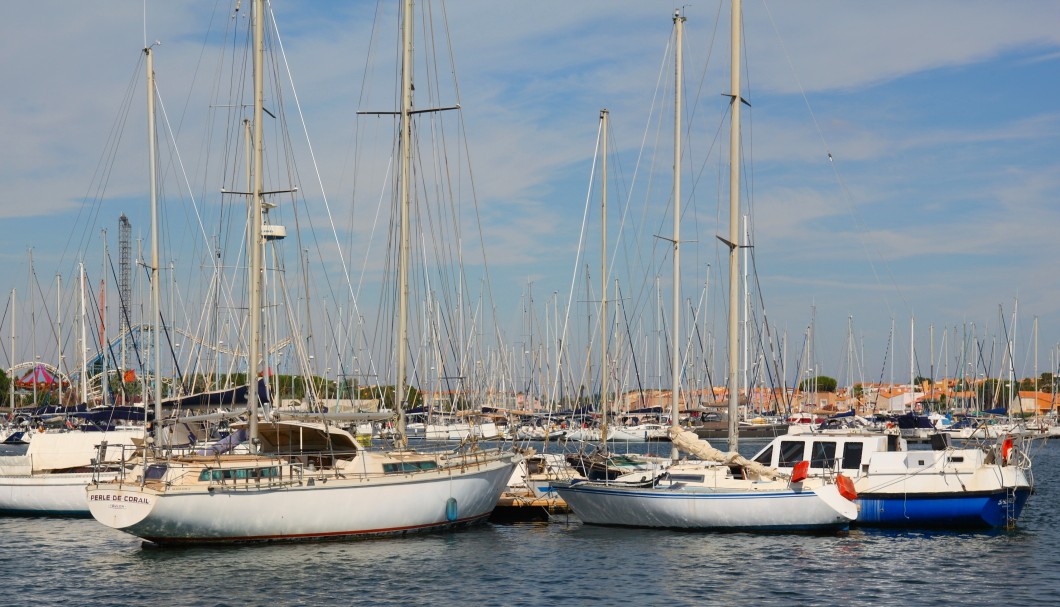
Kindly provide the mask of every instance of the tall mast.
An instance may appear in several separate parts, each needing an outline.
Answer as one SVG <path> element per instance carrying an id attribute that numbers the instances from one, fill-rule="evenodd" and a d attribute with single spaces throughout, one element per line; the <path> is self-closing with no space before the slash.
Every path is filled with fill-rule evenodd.
<path id="1" fill-rule="evenodd" d="M 675 25 L 675 84 L 674 143 L 674 157 L 673 161 L 674 181 L 673 187 L 674 203 L 673 258 L 673 309 L 671 351 L 671 426 L 675 428 L 679 426 L 679 399 L 681 366 L 680 361 L 680 348 L 677 341 L 679 332 L 681 308 L 680 267 L 681 180 L 681 137 L 682 115 L 683 43 L 683 27 L 686 19 L 676 9 L 673 20 Z M 679 455 L 676 445 L 671 454 L 675 461 Z"/>
<path id="2" fill-rule="evenodd" d="M 14 413 L 15 405 L 15 379 L 14 375 L 15 359 L 14 361 L 16 340 L 16 289 L 11 289 L 11 316 L 12 320 L 11 327 L 11 348 L 9 357 L 9 361 L 11 372 L 9 379 L 9 406 Z"/>
<path id="3" fill-rule="evenodd" d="M 730 157 L 729 270 L 728 366 L 728 450 L 735 453 L 738 447 L 738 428 L 737 423 L 738 401 L 739 326 L 740 272 L 740 261 L 738 253 L 739 233 L 739 212 L 740 168 L 739 164 L 741 92 L 740 71 L 741 25 L 741 0 L 733 0 L 731 11 L 731 93 Z"/>
<path id="4" fill-rule="evenodd" d="M 916 382 L 915 379 L 915 316 L 911 316 L 910 327 L 910 353 L 909 380 L 912 394 L 910 404 L 912 405 L 915 401 Z"/>
<path id="5" fill-rule="evenodd" d="M 101 401 L 103 406 L 109 405 L 108 392 L 110 387 L 108 361 L 109 341 L 106 329 L 106 267 L 109 256 L 109 251 L 107 243 L 107 232 L 105 228 L 100 233 L 103 241 L 103 261 L 101 271 L 100 293 L 98 300 L 99 306 L 101 362 L 102 362 Z"/>
<path id="6" fill-rule="evenodd" d="M 131 293 L 130 268 L 131 264 L 131 226 L 127 217 L 122 213 L 119 219 L 119 284 L 118 288 L 119 296 L 119 329 L 118 334 L 128 336 L 130 331 L 129 316 L 132 304 Z M 118 366 L 123 372 L 127 367 L 127 357 L 126 340 L 123 336 L 120 349 L 121 360 Z"/>
<path id="7" fill-rule="evenodd" d="M 157 186 L 157 171 L 154 92 L 155 86 L 152 49 L 149 45 L 144 50 L 147 68 L 147 87 L 148 139 L 151 213 L 151 295 L 153 322 L 153 365 L 154 437 L 156 446 L 160 444 L 162 412 L 161 385 L 161 333 L 159 251 L 159 228 Z"/>
<path id="8" fill-rule="evenodd" d="M 406 381 L 408 318 L 410 244 L 410 209 L 409 190 L 411 157 L 412 69 L 413 0 L 405 0 L 403 4 L 402 40 L 403 48 L 401 71 L 401 110 L 399 151 L 401 155 L 399 184 L 400 222 L 398 273 L 399 302 L 396 353 L 395 403 L 398 410 L 398 441 L 400 448 L 407 446 L 405 406 L 407 388 Z"/>
<path id="9" fill-rule="evenodd" d="M 603 108 L 600 112 L 601 130 L 602 164 L 601 181 L 602 185 L 601 220 L 601 307 L 600 315 L 601 349 L 601 422 L 600 430 L 601 442 L 606 450 L 608 416 L 609 412 L 607 400 L 608 376 L 608 346 L 607 303 L 607 196 L 607 139 L 609 112 Z"/>
<path id="10" fill-rule="evenodd" d="M 80 375 L 81 379 L 81 404 L 87 404 L 88 400 L 87 354 L 86 312 L 85 287 L 85 275 L 83 262 L 79 263 L 80 287 L 80 310 L 81 332 L 80 347 L 81 371 Z"/>
<path id="11" fill-rule="evenodd" d="M 253 7 L 254 85 L 253 148 L 253 184 L 248 212 L 250 235 L 248 240 L 249 278 L 249 314 L 250 332 L 247 364 L 249 437 L 252 450 L 256 452 L 258 443 L 258 364 L 261 326 L 261 314 L 262 218 L 261 209 L 263 186 L 263 116 L 264 0 L 255 0 Z"/>
<path id="12" fill-rule="evenodd" d="M 31 334 L 32 364 L 33 400 L 33 407 L 38 406 L 38 395 L 37 380 L 39 363 L 37 359 L 36 332 L 36 309 L 31 301 L 30 304 L 31 327 L 30 325 Z M 28 252 L 29 258 L 30 276 L 35 278 L 35 273 L 32 252 L 32 247 Z"/>
<path id="13" fill-rule="evenodd" d="M 58 401 L 61 406 L 63 403 L 63 389 L 62 338 L 62 301 L 61 292 L 62 288 L 61 275 L 56 273 L 57 297 L 57 306 L 56 310 L 57 326 L 56 338 L 57 346 L 57 379 Z"/>

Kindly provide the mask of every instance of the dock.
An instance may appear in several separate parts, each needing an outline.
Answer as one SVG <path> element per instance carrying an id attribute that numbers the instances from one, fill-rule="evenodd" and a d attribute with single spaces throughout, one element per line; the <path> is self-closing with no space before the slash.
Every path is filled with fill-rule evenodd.
<path id="1" fill-rule="evenodd" d="M 570 509 L 562 498 L 558 497 L 540 498 L 528 493 L 524 494 L 509 492 L 503 492 L 499 498 L 496 506 L 489 519 L 494 522 L 506 522 L 547 520 L 553 515 L 570 513 Z"/>

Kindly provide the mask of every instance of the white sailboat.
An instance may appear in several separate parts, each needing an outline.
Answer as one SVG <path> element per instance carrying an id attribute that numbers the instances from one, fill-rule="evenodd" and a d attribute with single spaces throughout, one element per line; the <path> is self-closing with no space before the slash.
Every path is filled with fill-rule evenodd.
<path id="1" fill-rule="evenodd" d="M 818 478 L 806 478 L 805 474 L 788 475 L 757 465 L 736 454 L 736 391 L 739 272 L 738 243 L 739 193 L 739 110 L 741 102 L 739 72 L 740 32 L 740 1 L 732 0 L 732 102 L 730 188 L 730 280 L 729 335 L 730 453 L 721 453 L 679 426 L 680 348 L 672 348 L 671 415 L 670 436 L 674 443 L 674 460 L 679 448 L 700 458 L 677 461 L 654 477 L 628 481 L 561 481 L 552 485 L 582 522 L 595 525 L 704 530 L 773 531 L 820 531 L 845 528 L 858 515 L 848 479 L 841 477 L 843 490 L 835 483 Z M 675 87 L 674 218 L 673 254 L 674 276 L 672 343 L 677 343 L 680 294 L 680 165 L 682 40 L 685 17 L 678 11 L 674 14 L 676 70 Z"/>
<path id="2" fill-rule="evenodd" d="M 407 450 L 403 439 L 395 451 L 362 450 L 351 434 L 324 423 L 258 419 L 256 390 L 251 387 L 248 397 L 249 416 L 246 428 L 253 452 L 245 455 L 230 454 L 171 457 L 145 461 L 138 476 L 91 484 L 86 495 L 92 515 L 103 524 L 159 544 L 342 539 L 442 529 L 487 519 L 520 457 L 509 450 L 472 448 L 430 453 Z M 255 58 L 254 159 L 250 250 L 252 286 L 251 298 L 250 349 L 254 353 L 260 340 L 260 309 L 261 225 L 263 195 L 261 130 L 262 106 L 263 1 L 255 0 L 253 11 Z M 408 247 L 408 183 L 410 172 L 412 2 L 406 0 L 403 9 L 403 39 L 405 50 L 402 70 L 401 149 L 402 247 Z M 406 342 L 407 288 L 401 290 L 398 344 Z M 404 347 L 398 346 L 397 395 L 405 393 Z M 252 385 L 260 362 L 254 354 L 247 361 Z M 402 250 L 400 274 L 407 281 L 408 250 Z M 398 431 L 404 432 L 404 412 L 399 405 Z"/>

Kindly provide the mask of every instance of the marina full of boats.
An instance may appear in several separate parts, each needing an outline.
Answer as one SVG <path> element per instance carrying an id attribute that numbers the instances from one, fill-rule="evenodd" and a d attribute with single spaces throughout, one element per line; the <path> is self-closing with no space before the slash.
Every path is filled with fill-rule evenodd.
<path id="1" fill-rule="evenodd" d="M 838 428 L 827 421 L 812 427 L 797 426 L 771 439 L 748 457 L 716 450 L 689 426 L 671 427 L 668 441 L 651 442 L 499 439 L 423 442 L 417 450 L 367 449 L 355 436 L 357 424 L 329 424 L 261 419 L 257 453 L 250 450 L 244 420 L 221 426 L 204 421 L 179 423 L 195 439 L 165 445 L 166 457 L 159 457 L 146 427 L 125 423 L 122 430 L 56 428 L 32 432 L 23 454 L 0 456 L 0 514 L 24 516 L 88 516 L 158 544 L 327 539 L 398 534 L 478 523 L 495 514 L 498 520 L 551 517 L 561 513 L 593 525 L 781 532 L 819 532 L 862 526 L 920 529 L 1006 529 L 1015 527 L 1034 487 L 1031 457 L 1034 442 L 1048 439 L 1016 431 L 995 439 L 963 439 L 939 430 L 926 442 L 909 441 L 887 425 Z M 297 514 L 305 502 L 321 513 L 306 522 Z M 680 457 L 649 452 L 674 448 Z"/>
<path id="2" fill-rule="evenodd" d="M 537 358 L 529 336 L 523 351 L 531 368 L 517 383 L 508 346 L 491 351 L 482 336 L 496 334 L 481 310 L 492 308 L 465 291 L 475 280 L 439 261 L 465 236 L 460 230 L 437 239 L 434 212 L 451 208 L 449 201 L 424 209 L 438 193 L 461 190 L 448 181 L 424 188 L 425 168 L 457 166 L 444 156 L 425 162 L 417 147 L 437 114 L 461 109 L 459 104 L 434 107 L 434 84 L 420 87 L 425 97 L 414 103 L 414 2 L 405 0 L 398 14 L 397 109 L 360 112 L 393 119 L 385 186 L 392 198 L 391 230 L 378 293 L 382 318 L 366 322 L 359 309 L 362 294 L 341 263 L 310 275 L 309 250 L 291 246 L 285 263 L 280 198 L 301 213 L 297 171 L 269 173 L 270 167 L 294 162 L 288 139 L 268 135 L 285 99 L 281 85 L 266 95 L 265 80 L 283 71 L 265 52 L 283 47 L 261 0 L 237 16 L 251 74 L 238 67 L 219 90 L 237 90 L 238 119 L 226 127 L 227 166 L 220 197 L 237 197 L 247 205 L 223 216 L 234 224 L 225 240 L 246 244 L 226 267 L 216 236 L 206 249 L 212 276 L 198 329 L 179 331 L 164 309 L 160 270 L 155 45 L 142 49 L 147 86 L 148 182 L 152 216 L 151 254 L 144 257 L 151 309 L 135 327 L 128 318 L 132 295 L 127 281 L 119 287 L 121 335 L 108 336 L 104 284 L 96 311 L 90 308 L 84 264 L 79 267 L 78 373 L 63 371 L 63 325 L 56 321 L 56 366 L 10 364 L 9 415 L 1 441 L 24 451 L 0 457 L 0 514 L 15 516 L 82 516 L 159 546 L 340 540 L 430 532 L 483 523 L 493 516 L 574 517 L 585 525 L 708 532 L 837 533 L 858 525 L 906 528 L 1009 529 L 1016 525 L 1034 490 L 1031 443 L 1060 433 L 1053 418 L 932 417 L 913 413 L 923 402 L 866 416 L 831 409 L 824 419 L 793 412 L 788 388 L 777 389 L 770 413 L 749 413 L 752 382 L 738 375 L 750 347 L 741 297 L 750 298 L 742 257 L 750 245 L 740 228 L 741 188 L 741 2 L 732 1 L 729 105 L 729 234 L 720 240 L 729 265 L 724 385 L 691 390 L 692 372 L 708 365 L 691 354 L 700 316 L 687 327 L 680 234 L 686 124 L 682 120 L 685 13 L 673 12 L 674 129 L 670 208 L 675 223 L 663 256 L 674 274 L 666 289 L 674 310 L 652 338 L 659 353 L 655 395 L 640 387 L 639 350 L 627 333 L 628 352 L 606 340 L 624 316 L 607 307 L 624 301 L 617 285 L 612 299 L 606 221 L 601 220 L 601 280 L 585 351 L 599 356 L 595 377 L 574 378 L 567 324 L 556 311 L 548 328 L 555 356 Z M 606 182 L 609 111 L 600 112 L 600 168 Z M 318 313 L 310 293 L 326 285 L 329 300 Z M 335 304 L 347 296 L 329 282 L 343 273 L 350 303 Z M 770 441 L 752 455 L 740 439 Z M 90 343 L 99 341 L 99 353 L 89 361 Z M 189 285 L 172 285 L 173 300 Z M 607 188 L 600 193 L 606 218 Z"/>

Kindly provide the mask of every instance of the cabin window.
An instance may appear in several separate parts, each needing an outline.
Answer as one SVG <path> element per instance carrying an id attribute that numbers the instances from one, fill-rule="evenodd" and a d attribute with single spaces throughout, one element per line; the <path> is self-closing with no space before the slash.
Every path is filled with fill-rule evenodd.
<path id="1" fill-rule="evenodd" d="M 233 470 L 211 469 L 206 469 L 201 472 L 199 478 L 200 481 L 220 481 L 233 478 Z"/>
<path id="2" fill-rule="evenodd" d="M 804 455 L 805 445 L 803 441 L 782 441 L 780 447 L 778 467 L 792 467 L 805 459 Z"/>
<path id="3" fill-rule="evenodd" d="M 772 465 L 772 456 L 773 448 L 771 444 L 757 456 L 754 459 L 754 461 L 763 465 L 770 466 Z"/>
<path id="4" fill-rule="evenodd" d="M 669 477 L 672 482 L 679 482 L 704 483 L 704 475 L 680 474 L 670 474 Z"/>
<path id="5" fill-rule="evenodd" d="M 207 469 L 202 471 L 199 476 L 199 481 L 218 481 L 234 479 L 241 480 L 257 478 L 279 478 L 281 474 L 279 467 L 270 467 L 243 469 Z"/>
<path id="6" fill-rule="evenodd" d="M 863 443 L 845 443 L 843 454 L 842 465 L 842 469 L 853 470 L 860 468 L 863 456 Z"/>
<path id="7" fill-rule="evenodd" d="M 160 480 L 165 476 L 168 466 L 164 464 L 153 464 L 149 465 L 144 475 L 145 480 Z"/>
<path id="8" fill-rule="evenodd" d="M 437 469 L 437 462 L 430 460 L 423 461 L 410 461 L 394 463 L 387 463 L 383 464 L 384 473 L 393 474 Z"/>
<path id="9" fill-rule="evenodd" d="M 836 442 L 832 441 L 813 441 L 811 448 L 811 468 L 832 468 L 835 462 Z"/>

